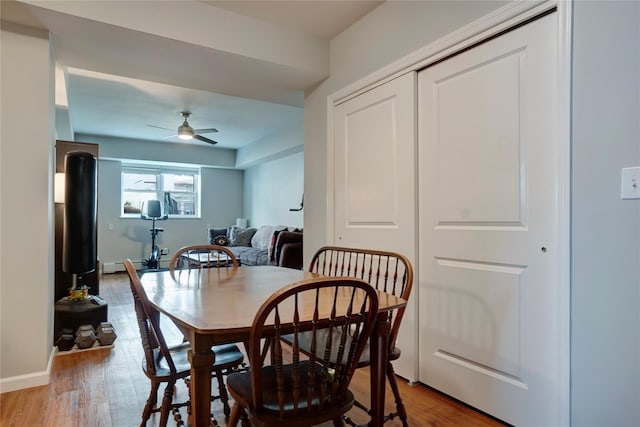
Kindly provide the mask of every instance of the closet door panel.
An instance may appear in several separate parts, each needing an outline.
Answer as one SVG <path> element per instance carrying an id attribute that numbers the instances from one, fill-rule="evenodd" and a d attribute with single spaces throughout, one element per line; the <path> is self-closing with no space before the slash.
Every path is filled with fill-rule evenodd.
<path id="1" fill-rule="evenodd" d="M 419 72 L 418 83 L 419 163 L 419 308 L 419 380 L 512 424 L 538 426 L 557 425 L 559 411 L 558 314 L 557 169 L 558 151 L 556 101 L 556 15 L 551 14 Z"/>
<path id="2" fill-rule="evenodd" d="M 415 267 L 416 228 L 415 223 L 415 183 L 416 179 L 415 84 L 416 75 L 413 71 L 337 105 L 334 109 L 334 179 L 333 244 L 352 247 L 391 250 L 406 255 Z M 402 357 L 393 364 L 398 374 L 412 381 L 417 379 L 417 332 L 416 328 L 417 280 L 414 279 L 413 293 L 403 319 L 397 344 L 402 351 Z"/>

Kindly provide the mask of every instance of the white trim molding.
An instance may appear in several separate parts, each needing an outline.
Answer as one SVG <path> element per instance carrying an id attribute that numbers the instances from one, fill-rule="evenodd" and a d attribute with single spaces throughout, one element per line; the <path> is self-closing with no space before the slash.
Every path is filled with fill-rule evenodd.
<path id="1" fill-rule="evenodd" d="M 557 299 L 559 308 L 557 313 L 558 337 L 557 360 L 559 364 L 558 392 L 560 399 L 558 403 L 558 418 L 560 426 L 571 426 L 571 386 L 570 382 L 571 362 L 571 246 L 571 119 L 572 115 L 571 102 L 573 12 L 573 0 L 558 1 L 557 8 L 558 29 L 557 94 L 558 132 L 558 162 L 557 177 L 558 187 L 556 196 L 558 203 L 557 221 L 558 227 L 558 295 Z"/>
<path id="2" fill-rule="evenodd" d="M 44 371 L 37 372 L 0 379 L 0 393 L 4 393 L 38 386 L 48 385 L 50 381 L 50 377 L 53 360 L 56 353 L 56 349 L 55 347 L 51 350 L 46 370 Z"/>

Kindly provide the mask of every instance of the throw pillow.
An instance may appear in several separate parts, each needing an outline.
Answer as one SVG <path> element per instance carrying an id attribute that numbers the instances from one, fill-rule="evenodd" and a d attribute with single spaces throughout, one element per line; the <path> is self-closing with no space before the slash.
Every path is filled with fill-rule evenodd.
<path id="1" fill-rule="evenodd" d="M 227 233 L 227 237 L 233 242 L 240 233 L 248 229 L 249 228 L 243 227 L 239 227 L 234 225 L 230 227 L 229 228 L 229 232 Z"/>
<path id="2" fill-rule="evenodd" d="M 214 242 L 215 238 L 222 235 L 223 236 L 227 237 L 227 228 L 209 228 L 208 232 L 209 234 L 209 238 L 208 240 L 210 244 L 215 244 Z"/>
<path id="3" fill-rule="evenodd" d="M 213 244 L 221 246 L 226 246 L 230 244 L 230 240 L 224 235 L 219 235 L 215 237 L 214 240 Z"/>
<path id="4" fill-rule="evenodd" d="M 248 228 L 236 234 L 235 238 L 231 240 L 230 246 L 251 246 L 251 240 L 257 230 L 254 228 Z"/>
<path id="5" fill-rule="evenodd" d="M 266 225 L 259 227 L 252 240 L 251 246 L 261 249 L 269 249 L 273 233 L 276 230 L 281 230 L 287 228 L 284 226 L 271 226 Z"/>

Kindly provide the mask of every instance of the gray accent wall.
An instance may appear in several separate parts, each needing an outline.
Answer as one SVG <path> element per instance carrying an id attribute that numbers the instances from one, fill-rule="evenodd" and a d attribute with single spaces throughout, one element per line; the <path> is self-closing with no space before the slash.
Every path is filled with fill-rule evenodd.
<path id="1" fill-rule="evenodd" d="M 238 151 L 197 145 L 172 144 L 164 142 L 133 140 L 82 134 L 75 135 L 77 141 L 96 143 L 100 148 L 98 191 L 98 255 L 106 271 L 123 271 L 123 259 L 129 258 L 138 263 L 149 257 L 151 246 L 150 230 L 151 222 L 136 218 L 120 218 L 120 176 L 121 160 L 163 161 L 187 165 L 201 166 L 201 218 L 180 219 L 174 218 L 157 222 L 157 226 L 165 229 L 158 237 L 157 243 L 160 248 L 167 248 L 170 255 L 184 245 L 208 243 L 207 228 L 212 227 L 225 227 L 235 224 L 237 218 L 247 218 L 252 226 L 269 225 L 282 225 L 302 227 L 303 212 L 290 212 L 289 208 L 299 207 L 303 189 L 303 169 L 304 165 L 302 127 L 301 122 L 299 127 L 281 130 Z M 161 266 L 167 266 L 170 256 L 162 256 Z"/>
<path id="2" fill-rule="evenodd" d="M 151 245 L 150 229 L 153 222 L 136 218 L 122 218 L 120 214 L 121 194 L 121 161 L 143 161 L 169 162 L 180 165 L 201 167 L 201 218 L 173 218 L 156 222 L 156 226 L 165 229 L 158 235 L 157 242 L 160 249 L 166 248 L 170 254 L 161 258 L 161 267 L 167 267 L 171 254 L 182 246 L 208 243 L 207 232 L 208 227 L 228 226 L 235 223 L 235 219 L 244 215 L 243 210 L 244 172 L 233 168 L 235 161 L 235 150 L 213 148 L 208 146 L 176 144 L 152 141 L 130 140 L 91 135 L 77 134 L 75 140 L 99 144 L 98 195 L 98 256 L 106 272 L 124 271 L 123 260 L 129 257 L 137 266 L 150 255 Z"/>
<path id="3" fill-rule="evenodd" d="M 243 212 L 243 171 L 202 167 L 201 172 L 201 218 L 173 218 L 156 222 L 156 226 L 165 229 L 158 235 L 157 243 L 160 248 L 167 248 L 172 255 L 180 247 L 192 244 L 208 244 L 207 230 L 209 225 L 213 227 L 232 225 Z M 130 257 L 135 263 L 149 257 L 151 246 L 150 228 L 153 222 L 136 218 L 121 218 L 120 213 L 120 198 L 121 162 L 113 160 L 100 160 L 99 165 L 98 194 L 98 255 L 102 263 L 115 263 L 115 271 L 123 271 L 123 260 Z M 160 265 L 166 267 L 171 256 L 162 256 Z M 107 271 L 114 266 L 105 265 Z"/>

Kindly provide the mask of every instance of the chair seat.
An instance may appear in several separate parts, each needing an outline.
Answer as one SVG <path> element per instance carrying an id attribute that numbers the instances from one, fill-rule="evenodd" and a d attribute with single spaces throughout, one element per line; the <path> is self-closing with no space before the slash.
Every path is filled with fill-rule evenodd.
<path id="1" fill-rule="evenodd" d="M 212 347 L 215 354 L 215 361 L 212 368 L 213 370 L 230 368 L 238 365 L 243 362 L 244 356 L 236 344 L 225 344 Z M 191 367 L 188 357 L 188 353 L 190 349 L 190 345 L 187 341 L 176 346 L 168 347 L 178 374 L 178 378 L 183 378 L 189 375 Z M 153 349 L 153 358 L 155 365 L 155 377 L 167 378 L 172 375 L 170 368 L 165 359 L 161 354 L 159 349 Z M 142 362 L 144 372 L 148 375 L 147 370 L 146 357 Z"/>
<path id="2" fill-rule="evenodd" d="M 162 355 L 159 348 L 152 349 L 153 358 L 155 373 L 148 372 L 147 359 L 143 358 L 142 364 L 143 370 L 147 376 L 160 379 L 160 380 L 167 379 L 175 375 L 178 378 L 183 378 L 188 376 L 190 372 L 190 364 L 188 358 L 188 352 L 190 348 L 189 343 L 184 343 L 174 346 L 168 348 L 175 365 L 177 373 L 173 375 L 166 360 Z"/>
<path id="3" fill-rule="evenodd" d="M 214 370 L 219 369 L 224 369 L 234 367 L 240 365 L 244 359 L 244 355 L 236 344 L 223 344 L 213 346 L 213 351 L 215 354 L 215 359 L 213 367 Z"/>
<path id="4" fill-rule="evenodd" d="M 322 410 L 319 406 L 320 400 L 320 382 L 313 388 L 314 392 L 309 406 L 306 393 L 300 393 L 300 399 L 297 405 L 298 409 L 294 411 L 294 403 L 291 398 L 293 386 L 293 365 L 284 365 L 283 372 L 285 393 L 284 414 L 280 415 L 280 403 L 278 399 L 276 371 L 275 366 L 267 366 L 262 368 L 263 407 L 260 413 L 260 420 L 271 419 L 270 425 L 281 425 L 286 422 L 296 426 L 295 420 L 303 418 L 306 422 L 315 419 L 320 423 L 334 419 L 336 413 L 340 414 L 348 411 L 354 404 L 354 394 L 347 389 L 343 401 L 333 407 L 337 409 L 327 413 L 326 409 Z M 251 411 L 255 409 L 252 394 L 251 371 L 231 373 L 227 379 L 228 388 L 233 398 Z M 307 361 L 301 361 L 299 366 L 300 390 L 307 390 L 309 383 L 309 373 L 311 364 Z M 315 364 L 315 375 L 322 375 L 320 366 Z M 330 397 L 329 392 L 326 397 Z"/>
<path id="5" fill-rule="evenodd" d="M 358 365 L 359 367 L 370 366 L 370 347 L 368 342 Z M 394 347 L 387 355 L 389 362 L 399 359 L 401 355 L 401 351 L 398 347 Z"/>

